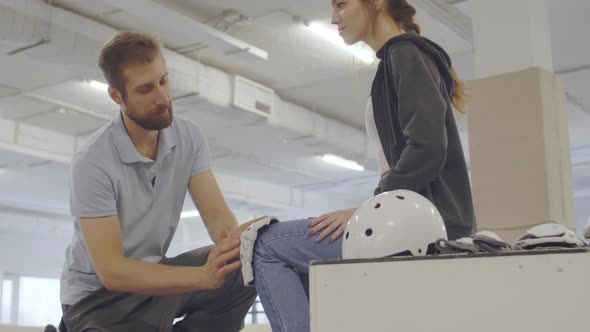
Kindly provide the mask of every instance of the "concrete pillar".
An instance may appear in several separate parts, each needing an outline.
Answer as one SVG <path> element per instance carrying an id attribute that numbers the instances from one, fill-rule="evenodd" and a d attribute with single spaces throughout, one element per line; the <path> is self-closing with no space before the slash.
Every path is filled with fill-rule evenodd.
<path id="1" fill-rule="evenodd" d="M 547 10 L 547 0 L 474 0 L 473 22 L 475 55 L 475 69 L 478 79 L 468 83 L 467 116 L 474 201 L 479 229 L 495 230 L 505 241 L 511 241 L 534 225 L 549 222 L 558 222 L 575 229 L 570 150 L 566 101 L 564 86 L 552 72 L 552 61 Z"/>
<path id="2" fill-rule="evenodd" d="M 553 73 L 552 56 L 548 15 L 548 0 L 473 0 L 473 13 L 472 17 L 475 57 L 475 71 L 478 78 L 518 71 L 532 67 L 538 67 Z"/>

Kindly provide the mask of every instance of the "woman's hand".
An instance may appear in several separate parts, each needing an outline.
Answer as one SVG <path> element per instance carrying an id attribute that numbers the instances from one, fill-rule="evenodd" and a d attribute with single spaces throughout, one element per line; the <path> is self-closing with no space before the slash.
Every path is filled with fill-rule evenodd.
<path id="1" fill-rule="evenodd" d="M 334 241 L 343 234 L 347 224 L 353 214 L 357 210 L 354 208 L 350 208 L 352 209 L 341 210 L 326 214 L 319 217 L 310 222 L 308 226 L 312 228 L 308 233 L 310 235 L 314 235 L 321 231 L 321 234 L 317 237 L 316 241 L 320 241 L 329 235 L 332 234 L 330 238 L 330 242 Z"/>

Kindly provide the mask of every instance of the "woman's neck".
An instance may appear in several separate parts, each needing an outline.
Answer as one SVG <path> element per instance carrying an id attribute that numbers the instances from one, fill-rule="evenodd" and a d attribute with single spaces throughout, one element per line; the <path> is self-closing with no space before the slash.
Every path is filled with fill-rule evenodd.
<path id="1" fill-rule="evenodd" d="M 399 28 L 396 23 L 389 15 L 390 14 L 379 13 L 375 20 L 375 24 L 373 32 L 369 39 L 366 43 L 376 52 L 380 50 L 387 41 L 394 37 L 401 35 L 403 32 Z M 382 15 L 387 15 L 385 17 Z"/>

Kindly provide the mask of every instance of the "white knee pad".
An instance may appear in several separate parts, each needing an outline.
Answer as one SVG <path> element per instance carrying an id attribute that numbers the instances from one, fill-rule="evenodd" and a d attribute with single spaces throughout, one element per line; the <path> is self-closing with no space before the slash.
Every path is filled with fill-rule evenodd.
<path id="1" fill-rule="evenodd" d="M 267 226 L 280 221 L 275 217 L 269 216 L 249 226 L 240 236 L 240 254 L 242 274 L 245 286 L 254 286 L 254 277 L 252 263 L 254 245 L 260 229 Z"/>
<path id="2" fill-rule="evenodd" d="M 560 248 L 583 247 L 587 246 L 585 241 L 577 237 L 574 231 L 573 231 L 564 225 L 555 223 L 547 223 L 533 227 L 515 241 L 513 245 L 513 249 L 523 249 L 528 250 L 540 248 Z"/>

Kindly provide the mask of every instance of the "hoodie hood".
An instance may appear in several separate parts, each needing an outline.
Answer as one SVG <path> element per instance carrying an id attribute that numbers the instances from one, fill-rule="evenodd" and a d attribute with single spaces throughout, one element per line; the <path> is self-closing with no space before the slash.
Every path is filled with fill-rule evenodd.
<path id="1" fill-rule="evenodd" d="M 401 42 L 412 42 L 422 51 L 428 55 L 434 62 L 439 70 L 440 74 L 444 81 L 450 96 L 454 96 L 454 81 L 451 72 L 452 63 L 450 57 L 442 47 L 430 40 L 418 34 L 415 31 L 411 30 L 394 37 L 387 41 L 376 54 L 377 58 L 381 60 L 388 54 L 390 50 L 394 49 L 396 45 Z"/>

